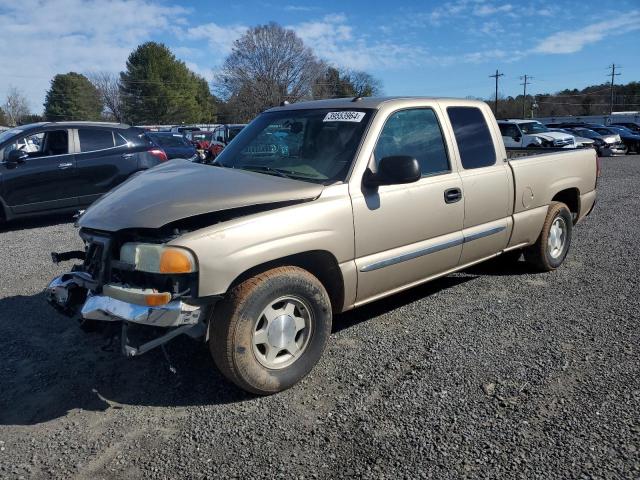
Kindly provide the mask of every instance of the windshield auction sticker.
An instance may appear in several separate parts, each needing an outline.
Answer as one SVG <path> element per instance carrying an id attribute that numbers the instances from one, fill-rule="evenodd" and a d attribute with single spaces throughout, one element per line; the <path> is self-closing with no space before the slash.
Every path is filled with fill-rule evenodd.
<path id="1" fill-rule="evenodd" d="M 364 118 L 365 114 L 364 112 L 351 111 L 339 111 L 335 112 L 331 112 L 327 113 L 322 122 L 360 122 Z"/>

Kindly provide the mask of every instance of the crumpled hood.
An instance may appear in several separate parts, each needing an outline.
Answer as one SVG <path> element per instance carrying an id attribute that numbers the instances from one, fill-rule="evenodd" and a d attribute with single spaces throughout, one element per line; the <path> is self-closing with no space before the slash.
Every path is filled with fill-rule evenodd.
<path id="1" fill-rule="evenodd" d="M 560 132 L 545 132 L 543 133 L 535 133 L 530 135 L 532 136 L 539 137 L 543 139 L 551 141 L 556 140 L 569 140 L 573 138 L 573 135 L 567 134 Z"/>
<path id="2" fill-rule="evenodd" d="M 98 200 L 81 216 L 78 223 L 80 227 L 108 231 L 116 231 L 128 228 L 159 228 L 171 222 L 202 214 L 249 206 L 281 202 L 314 199 L 322 192 L 322 185 L 241 170 L 204 165 L 183 160 L 174 160 L 133 176 Z"/>

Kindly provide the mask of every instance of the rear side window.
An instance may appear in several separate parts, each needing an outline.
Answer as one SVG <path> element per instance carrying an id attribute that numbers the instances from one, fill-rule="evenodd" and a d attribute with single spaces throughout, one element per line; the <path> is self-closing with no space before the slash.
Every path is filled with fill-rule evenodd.
<path id="1" fill-rule="evenodd" d="M 114 147 L 114 142 L 113 133 L 109 130 L 85 129 L 80 129 L 78 130 L 80 145 L 80 152 L 87 152 L 105 149 Z"/>
<path id="2" fill-rule="evenodd" d="M 484 117 L 482 113 L 478 108 L 472 107 L 448 107 L 447 112 L 453 128 L 455 137 L 460 154 L 463 168 L 468 169 L 480 168 L 494 165 L 496 161 L 496 154 L 492 138 Z"/>
<path id="3" fill-rule="evenodd" d="M 448 158 L 440 126 L 433 110 L 425 108 L 402 110 L 394 113 L 387 119 L 379 138 L 374 153 L 375 160 L 377 164 L 382 158 L 391 156 L 406 155 L 416 158 L 420 164 L 422 176 L 446 172 L 450 170 Z"/>

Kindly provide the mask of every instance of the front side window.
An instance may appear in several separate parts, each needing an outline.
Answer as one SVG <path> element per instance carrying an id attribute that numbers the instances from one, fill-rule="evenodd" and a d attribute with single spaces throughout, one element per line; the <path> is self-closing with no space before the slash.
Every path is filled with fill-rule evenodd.
<path id="1" fill-rule="evenodd" d="M 463 168 L 468 169 L 474 169 L 494 165 L 496 161 L 496 154 L 492 137 L 485 119 L 480 109 L 473 107 L 448 107 L 447 112 L 453 128 L 455 137 L 460 155 Z"/>
<path id="2" fill-rule="evenodd" d="M 375 148 L 374 153 L 376 164 L 384 157 L 403 155 L 412 157 L 417 159 L 420 165 L 423 176 L 431 175 L 450 171 L 450 167 L 442 133 L 436 116 L 433 110 L 428 108 L 418 108 L 399 111 L 392 114 L 386 121 Z"/>
<path id="3" fill-rule="evenodd" d="M 550 130 L 545 126 L 539 122 L 527 122 L 525 123 L 520 123 L 520 127 L 525 134 L 545 133 Z"/>
<path id="4" fill-rule="evenodd" d="M 520 136 L 520 132 L 518 128 L 515 124 L 508 124 L 500 123 L 499 126 L 501 133 L 502 136 L 509 137 L 516 137 Z"/>
<path id="5" fill-rule="evenodd" d="M 327 184 L 345 180 L 364 132 L 371 117 L 371 111 L 362 109 L 341 110 L 335 109 L 319 109 L 297 110 L 292 109 L 264 113 L 243 129 L 216 159 L 216 164 L 224 167 L 244 169 L 268 174 L 285 176 L 311 182 Z"/>
<path id="6" fill-rule="evenodd" d="M 114 147 L 114 142 L 113 133 L 109 130 L 87 129 L 79 129 L 78 132 L 80 144 L 80 152 L 87 152 L 106 149 Z"/>
<path id="7" fill-rule="evenodd" d="M 0 157 L 3 162 L 7 160 L 10 152 L 14 150 L 20 150 L 26 152 L 30 158 L 37 158 L 58 155 L 69 154 L 69 149 L 68 134 L 67 130 L 50 130 L 52 131 L 40 132 L 20 137 L 4 147 L 0 150 Z"/>

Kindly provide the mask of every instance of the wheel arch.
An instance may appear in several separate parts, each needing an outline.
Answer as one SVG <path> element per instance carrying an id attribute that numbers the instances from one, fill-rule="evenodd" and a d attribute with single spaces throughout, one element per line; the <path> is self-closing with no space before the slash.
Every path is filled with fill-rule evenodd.
<path id="1" fill-rule="evenodd" d="M 290 255 L 268 261 L 250 268 L 240 274 L 233 280 L 228 289 L 229 290 L 247 279 L 273 268 L 284 266 L 295 266 L 306 270 L 316 277 L 322 284 L 326 290 L 330 298 L 333 311 L 337 313 L 343 310 L 345 295 L 345 290 L 344 279 L 336 257 L 331 252 L 324 250 L 312 250 Z"/>
<path id="2" fill-rule="evenodd" d="M 571 211 L 574 223 L 578 217 L 580 213 L 580 192 L 578 188 L 573 187 L 562 190 L 558 192 L 553 196 L 552 201 L 562 202 L 562 203 L 566 204 L 570 211 Z"/>

